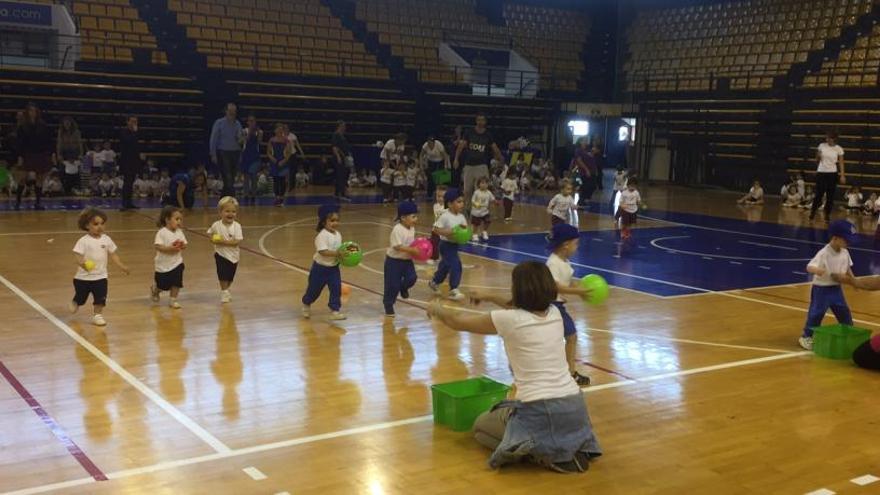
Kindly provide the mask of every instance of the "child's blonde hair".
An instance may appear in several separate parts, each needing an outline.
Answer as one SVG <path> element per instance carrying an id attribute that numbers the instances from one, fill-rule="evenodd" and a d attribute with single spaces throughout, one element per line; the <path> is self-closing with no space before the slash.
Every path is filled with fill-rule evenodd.
<path id="1" fill-rule="evenodd" d="M 223 210 L 224 207 L 231 204 L 237 208 L 239 207 L 239 203 L 235 197 L 231 196 L 224 196 L 219 200 L 218 205 L 218 210 Z"/>
<path id="2" fill-rule="evenodd" d="M 571 186 L 573 189 L 573 183 L 568 179 L 562 179 L 559 183 L 559 188 L 560 192 L 566 188 L 567 186 Z"/>

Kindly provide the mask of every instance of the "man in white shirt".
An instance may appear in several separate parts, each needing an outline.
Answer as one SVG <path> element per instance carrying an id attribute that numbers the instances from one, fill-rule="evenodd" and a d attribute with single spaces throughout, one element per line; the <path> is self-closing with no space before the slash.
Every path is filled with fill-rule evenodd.
<path id="1" fill-rule="evenodd" d="M 837 183 L 846 184 L 844 154 L 843 148 L 836 143 L 838 137 L 836 132 L 829 132 L 826 137 L 826 141 L 818 146 L 816 158 L 818 162 L 816 178 L 815 196 L 813 200 L 810 216 L 810 220 L 814 219 L 817 211 L 825 197 L 825 215 L 826 221 L 830 220 Z"/>

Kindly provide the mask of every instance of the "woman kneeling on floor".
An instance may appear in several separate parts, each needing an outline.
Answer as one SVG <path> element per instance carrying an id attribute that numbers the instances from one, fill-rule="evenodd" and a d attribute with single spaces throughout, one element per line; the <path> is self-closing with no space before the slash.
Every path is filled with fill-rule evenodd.
<path id="1" fill-rule="evenodd" d="M 516 400 L 507 400 L 495 405 L 492 410 L 478 417 L 474 426 L 475 440 L 494 451 L 489 460 L 490 467 L 496 468 L 525 459 L 559 472 L 570 473 L 587 471 L 591 458 L 601 456 L 601 450 L 593 430 L 583 395 L 569 372 L 566 362 L 561 313 L 551 304 L 557 297 L 557 286 L 548 268 L 540 262 L 525 262 L 516 266 L 512 275 L 512 299 L 508 305 L 511 309 L 498 310 L 483 314 L 466 315 L 455 308 L 446 308 L 438 300 L 428 307 L 428 316 L 437 318 L 452 329 L 479 334 L 498 334 L 503 340 L 514 378 Z"/>

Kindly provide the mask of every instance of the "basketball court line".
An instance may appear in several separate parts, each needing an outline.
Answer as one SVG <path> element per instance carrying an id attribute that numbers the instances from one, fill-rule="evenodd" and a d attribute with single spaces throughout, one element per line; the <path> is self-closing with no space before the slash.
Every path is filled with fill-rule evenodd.
<path id="1" fill-rule="evenodd" d="M 409 425 L 425 423 L 433 419 L 433 415 L 424 415 L 406 419 L 379 423 L 336 431 L 263 444 L 206 455 L 163 462 L 151 465 L 106 473 L 108 479 L 113 480 L 168 470 L 252 454 L 256 454 L 285 448 L 378 431 Z M 688 376 L 801 357 L 813 354 L 808 351 L 803 351 L 742 360 L 671 372 L 591 386 L 583 390 L 583 394 L 590 394 L 605 390 L 650 383 L 666 379 Z M 32 487 L 4 493 L 0 495 L 30 495 L 91 484 L 97 481 L 89 477 Z"/>
<path id="2" fill-rule="evenodd" d="M 0 237 L 27 236 L 54 235 L 85 234 L 85 230 L 71 230 L 69 231 L 48 231 L 42 232 L 38 231 L 20 232 L 0 233 Z M 158 228 L 150 229 L 111 229 L 104 232 L 109 235 L 120 233 L 133 233 L 156 232 Z M 270 228 L 278 226 L 280 224 L 271 224 L 269 225 L 242 225 L 242 229 L 253 229 Z M 196 230 L 200 229 L 207 230 L 211 225 L 201 227 L 186 227 L 190 229 Z"/>
<path id="3" fill-rule="evenodd" d="M 694 256 L 701 256 L 705 259 L 715 259 L 745 261 L 769 261 L 782 263 L 793 262 L 808 262 L 813 258 L 762 258 L 735 256 L 710 253 L 705 253 L 685 250 L 667 247 L 660 245 L 660 241 L 683 239 L 688 239 L 692 236 L 685 236 L 675 236 L 655 237 L 649 242 L 652 246 L 668 253 L 682 254 Z M 738 241 L 743 243 L 746 241 Z"/>

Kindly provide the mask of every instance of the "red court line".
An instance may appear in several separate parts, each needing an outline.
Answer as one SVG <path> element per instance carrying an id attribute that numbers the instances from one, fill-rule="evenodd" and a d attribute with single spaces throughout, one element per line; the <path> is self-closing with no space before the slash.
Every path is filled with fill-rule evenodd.
<path id="1" fill-rule="evenodd" d="M 56 438 L 68 451 L 86 471 L 89 475 L 97 481 L 104 481 L 108 480 L 107 476 L 103 473 L 76 443 L 71 439 L 63 428 L 45 410 L 41 405 L 19 381 L 7 367 L 0 360 L 0 372 L 6 380 L 20 396 L 30 407 L 31 409 L 52 432 Z"/>
<path id="2" fill-rule="evenodd" d="M 603 367 L 587 361 L 581 361 L 581 363 L 587 366 L 610 374 L 618 376 L 627 380 L 633 381 L 637 381 L 636 379 L 628 376 L 624 374 L 613 370 L 608 368 Z"/>

